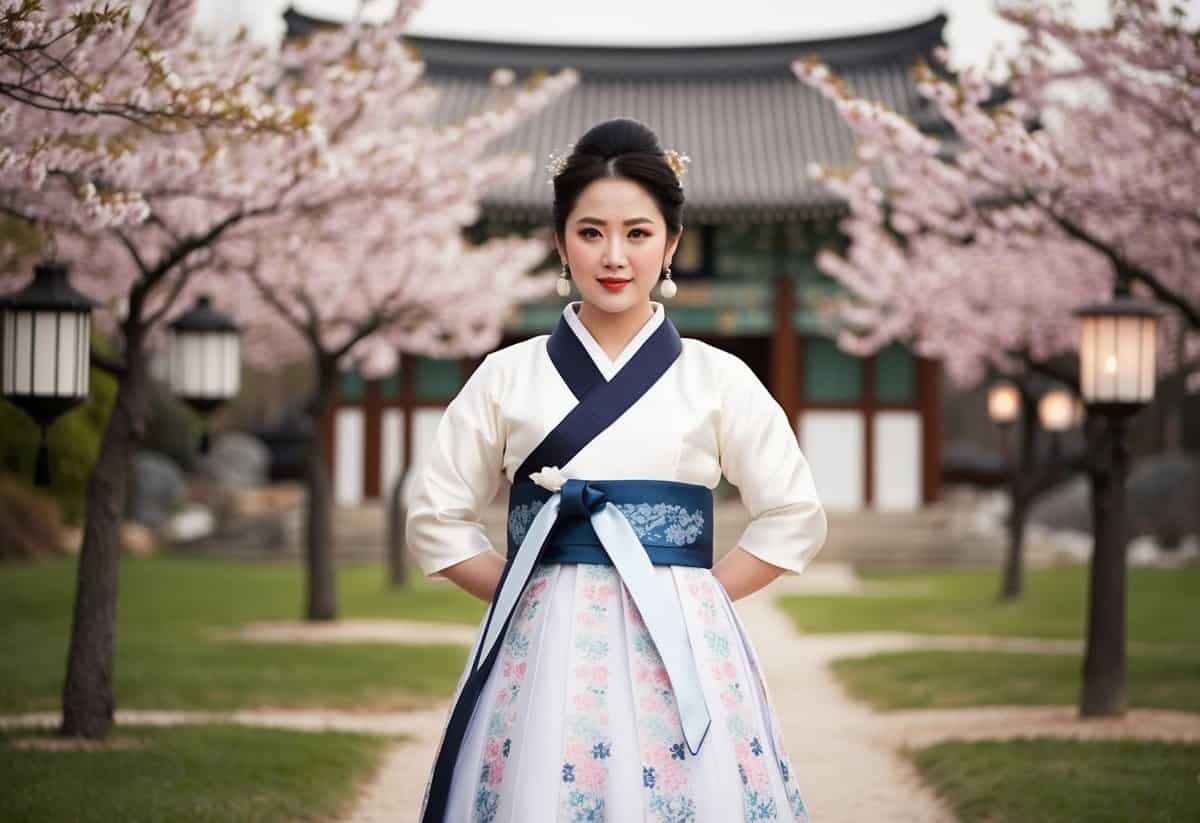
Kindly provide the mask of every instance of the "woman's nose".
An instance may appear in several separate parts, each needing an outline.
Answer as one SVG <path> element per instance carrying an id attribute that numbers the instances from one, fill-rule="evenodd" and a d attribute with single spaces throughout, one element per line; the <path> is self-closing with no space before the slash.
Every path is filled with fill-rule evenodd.
<path id="1" fill-rule="evenodd" d="M 620 267 L 625 265 L 625 257 L 623 249 L 623 245 L 619 239 L 614 238 L 606 244 L 603 262 L 605 266 Z"/>

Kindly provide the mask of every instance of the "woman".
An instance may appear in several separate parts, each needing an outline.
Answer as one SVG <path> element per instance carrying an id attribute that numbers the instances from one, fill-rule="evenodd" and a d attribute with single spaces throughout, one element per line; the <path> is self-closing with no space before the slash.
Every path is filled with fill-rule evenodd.
<path id="1" fill-rule="evenodd" d="M 669 267 L 682 233 L 682 157 L 662 149 L 654 133 L 638 121 L 617 118 L 589 129 L 566 159 L 552 163 L 556 244 L 563 266 L 560 294 L 577 287 L 582 300 L 568 304 L 554 331 L 489 354 L 444 413 L 428 465 L 416 485 L 407 526 L 408 545 L 426 575 L 443 576 L 491 603 L 458 688 L 422 810 L 423 823 L 594 821 L 687 821 L 691 823 L 808 819 L 751 646 L 730 603 L 785 573 L 799 574 L 825 541 L 826 521 L 807 465 L 785 413 L 742 360 L 699 341 L 681 338 L 650 292 L 661 279 L 664 298 L 675 293 Z M 733 549 L 713 568 L 712 490 L 723 474 L 738 488 L 753 519 Z M 493 550 L 478 519 L 504 476 L 511 485 L 506 560 Z"/>

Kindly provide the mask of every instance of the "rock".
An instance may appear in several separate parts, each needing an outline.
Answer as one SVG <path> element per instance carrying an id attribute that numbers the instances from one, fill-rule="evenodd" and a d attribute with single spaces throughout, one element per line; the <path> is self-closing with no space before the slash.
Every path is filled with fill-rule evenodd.
<path id="1" fill-rule="evenodd" d="M 142 557 L 155 554 L 158 548 L 156 539 L 152 531 L 142 524 L 132 521 L 124 521 L 120 528 L 120 542 L 123 551 L 129 555 Z"/>
<path id="2" fill-rule="evenodd" d="M 1056 530 L 1061 530 L 1091 533 L 1090 488 L 1087 478 L 1083 476 L 1074 478 L 1043 496 L 1033 507 L 1030 513 L 1030 522 Z"/>
<path id="3" fill-rule="evenodd" d="M 1166 548 L 1150 536 L 1142 536 L 1134 539 L 1128 549 L 1128 561 L 1130 565 L 1163 568 L 1176 568 L 1194 562 L 1200 554 L 1200 536 L 1189 535 L 1170 548 Z"/>
<path id="4" fill-rule="evenodd" d="M 214 436 L 210 452 L 197 458 L 196 473 L 204 479 L 222 486 L 243 487 L 261 486 L 267 481 L 270 455 L 263 443 L 252 435 L 238 432 L 228 432 Z"/>
<path id="5" fill-rule="evenodd" d="M 46 494 L 13 477 L 0 474 L 0 562 L 12 560 L 27 560 L 56 552 L 59 544 L 62 524 L 58 508 L 52 499 Z"/>
<path id="6" fill-rule="evenodd" d="M 1200 460 L 1184 452 L 1175 451 L 1152 455 L 1138 460 L 1131 469 L 1127 487 L 1130 541 L 1143 536 L 1152 537 L 1157 548 L 1168 550 L 1179 545 L 1187 535 L 1200 535 Z M 1031 522 L 1054 529 L 1091 533 L 1090 488 L 1086 477 L 1077 477 L 1049 494 L 1036 504 L 1031 514 Z"/>
<path id="7" fill-rule="evenodd" d="M 170 512 L 182 497 L 185 486 L 184 474 L 171 459 L 159 453 L 148 451 L 139 451 L 133 459 L 133 485 L 128 507 L 128 516 L 134 520 L 152 528 L 160 526 L 167 518 Z"/>
<path id="8" fill-rule="evenodd" d="M 65 527 L 60 530 L 58 547 L 62 553 L 70 555 L 78 555 L 81 549 L 83 538 L 83 531 L 81 527 Z"/>
<path id="9" fill-rule="evenodd" d="M 1200 459 L 1181 451 L 1171 451 L 1150 456 L 1137 462 L 1131 470 L 1128 484 L 1132 535 L 1137 536 L 1147 535 L 1152 537 L 1161 549 L 1169 550 L 1179 546 L 1187 535 L 1200 535 Z"/>
<path id="10" fill-rule="evenodd" d="M 201 539 L 212 534 L 215 528 L 215 519 L 211 510 L 201 504 L 191 503 L 170 517 L 159 531 L 160 537 L 167 542 L 186 542 Z"/>

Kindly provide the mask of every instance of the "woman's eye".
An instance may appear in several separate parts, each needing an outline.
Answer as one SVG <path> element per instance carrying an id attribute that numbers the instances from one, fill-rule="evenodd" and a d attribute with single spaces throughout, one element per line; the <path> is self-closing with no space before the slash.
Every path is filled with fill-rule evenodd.
<path id="1" fill-rule="evenodd" d="M 580 236 L 589 238 L 595 236 L 599 236 L 599 232 L 593 228 L 586 228 L 579 232 Z"/>
<path id="2" fill-rule="evenodd" d="M 636 228 L 630 231 L 630 236 L 633 236 L 635 232 L 643 236 L 649 236 L 649 234 L 640 228 Z"/>

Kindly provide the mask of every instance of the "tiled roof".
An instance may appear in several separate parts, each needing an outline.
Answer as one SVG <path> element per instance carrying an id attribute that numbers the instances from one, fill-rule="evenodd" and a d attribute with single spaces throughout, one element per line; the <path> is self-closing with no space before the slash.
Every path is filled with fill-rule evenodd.
<path id="1" fill-rule="evenodd" d="M 492 191 L 484 201 L 490 212 L 542 218 L 548 214 L 551 194 L 544 167 L 549 152 L 560 153 L 592 125 L 610 117 L 630 115 L 655 129 L 665 147 L 678 149 L 692 158 L 685 181 L 689 220 L 776 219 L 789 214 L 829 214 L 838 203 L 806 176 L 809 162 L 840 166 L 852 162 L 853 137 L 830 103 L 796 79 L 789 66 L 796 57 L 814 53 L 831 65 L 858 92 L 886 103 L 925 126 L 937 122 L 928 105 L 918 96 L 911 78 L 913 63 L 943 43 L 944 14 L 903 29 L 824 40 L 749 45 L 677 48 L 548 46 L 407 38 L 426 63 L 426 79 L 443 91 L 438 119 L 449 123 L 480 107 L 491 91 L 487 81 L 494 67 L 511 67 L 520 79 L 535 71 L 572 66 L 581 73 L 578 87 L 497 144 L 497 149 L 529 151 L 537 162 L 530 178 Z M 295 20 L 288 21 L 293 32 L 301 29 Z"/>
<path id="2" fill-rule="evenodd" d="M 902 30 L 829 40 L 736 47 L 650 48 L 549 47 L 418 39 L 410 40 L 427 64 L 427 78 L 444 91 L 440 115 L 450 121 L 480 106 L 488 92 L 487 78 L 494 67 L 507 65 L 521 77 L 534 70 L 573 66 L 581 72 L 579 87 L 498 144 L 498 148 L 530 151 L 537 162 L 530 178 L 492 191 L 486 201 L 491 210 L 546 215 L 551 194 L 544 168 L 547 153 L 562 151 L 592 125 L 611 116 L 632 116 L 655 128 L 665 146 L 679 149 L 692 157 L 685 180 L 689 219 L 777 218 L 787 213 L 829 211 L 837 205 L 827 192 L 806 177 L 808 162 L 842 165 L 852 161 L 853 137 L 830 103 L 799 82 L 789 69 L 792 59 L 813 52 L 829 62 L 856 91 L 884 101 L 903 114 L 925 123 L 931 118 L 927 105 L 917 94 L 909 73 L 914 62 L 942 43 L 942 15 Z"/>

